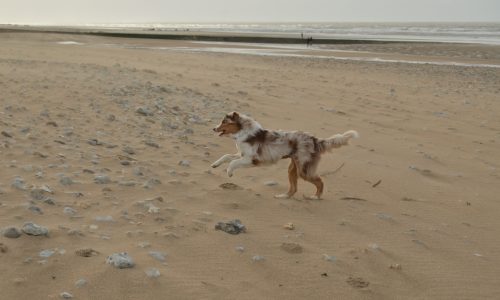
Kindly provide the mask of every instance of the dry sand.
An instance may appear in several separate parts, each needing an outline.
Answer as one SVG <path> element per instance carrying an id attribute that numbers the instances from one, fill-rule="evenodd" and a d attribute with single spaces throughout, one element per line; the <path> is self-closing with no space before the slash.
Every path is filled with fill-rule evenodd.
<path id="1" fill-rule="evenodd" d="M 197 53 L 114 47 L 110 44 L 193 47 L 193 43 L 26 33 L 1 33 L 0 38 L 0 214 L 0 229 L 11 225 L 19 228 L 29 220 L 50 229 L 49 236 L 0 237 L 0 299 L 58 299 L 64 291 L 79 299 L 492 299 L 500 296 L 500 200 L 500 69 L 394 63 L 362 62 L 293 57 L 272 57 L 219 53 Z M 308 131 L 321 138 L 350 129 L 359 130 L 361 138 L 323 158 L 320 167 L 327 188 L 322 201 L 304 200 L 301 195 L 313 192 L 312 185 L 299 181 L 299 193 L 294 199 L 276 200 L 273 195 L 287 190 L 287 160 L 271 167 L 237 170 L 234 177 L 229 179 L 222 168 L 210 169 L 210 163 L 223 154 L 235 151 L 232 140 L 215 136 L 210 130 L 226 112 L 236 110 L 250 114 L 268 128 Z M 135 267 L 121 270 L 105 263 L 107 255 L 125 251 L 135 260 Z M 234 235 L 214 230 L 216 222 L 240 218 L 248 232 Z M 386 53 L 400 57 L 409 54 L 425 61 L 438 51 L 441 59 L 445 50 L 419 45 L 419 50 Z M 496 64 L 499 57 L 477 56 L 466 46 L 446 46 L 456 52 L 462 50 L 464 59 Z M 89 258 L 74 254 L 85 247 L 95 250 Z M 153 258 L 149 251 L 166 252 L 165 262 Z M 151 279 L 144 271 L 156 267 L 162 275 Z M 229 181 L 242 189 L 226 190 L 218 186 Z M 42 250 L 56 251 L 51 257 L 39 257 Z M 490 47 L 474 46 L 474 51 L 492 52 Z M 100 175 L 106 175 L 110 183 L 97 184 Z M 77 41 L 84 45 L 57 44 L 61 41 Z M 88 282 L 82 286 L 74 285 L 81 278 Z M 293 230 L 282 227 L 291 221 Z M 392 49 L 376 46 L 378 52 Z"/>

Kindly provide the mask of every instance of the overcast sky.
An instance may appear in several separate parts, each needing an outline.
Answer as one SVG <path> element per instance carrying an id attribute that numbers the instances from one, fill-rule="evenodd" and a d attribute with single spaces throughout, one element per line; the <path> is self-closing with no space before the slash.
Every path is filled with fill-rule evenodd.
<path id="1" fill-rule="evenodd" d="M 33 23 L 56 24 L 97 23 L 168 22 L 332 22 L 355 21 L 395 21 L 399 22 L 426 21 L 458 22 L 467 21 L 500 22 L 500 0 L 174 0 L 29 0 L 0 0 L 0 23 Z"/>

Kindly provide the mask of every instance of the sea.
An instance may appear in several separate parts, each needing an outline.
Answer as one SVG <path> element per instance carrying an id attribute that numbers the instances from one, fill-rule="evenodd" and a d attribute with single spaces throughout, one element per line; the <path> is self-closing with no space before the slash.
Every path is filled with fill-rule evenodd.
<path id="1" fill-rule="evenodd" d="M 474 43 L 500 45 L 500 22 L 496 23 L 346 23 L 341 23 L 136 23 L 92 24 L 82 24 L 78 26 L 107 29 L 136 29 L 166 31 L 189 31 L 200 32 L 233 33 L 279 35 L 293 37 L 333 38 L 350 39 L 386 40 L 405 41 L 419 41 L 465 43 Z"/>

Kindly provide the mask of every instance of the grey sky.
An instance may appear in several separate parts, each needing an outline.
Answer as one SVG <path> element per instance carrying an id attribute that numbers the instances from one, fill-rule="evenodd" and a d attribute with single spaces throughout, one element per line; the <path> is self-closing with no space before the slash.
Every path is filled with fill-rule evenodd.
<path id="1" fill-rule="evenodd" d="M 391 21 L 404 22 L 421 21 L 448 22 L 459 21 L 500 22 L 500 0 L 176 0 L 123 0 L 119 1 L 107 0 L 0 0 L 0 23 L 41 23 L 48 24 L 157 22 L 300 22 Z"/>

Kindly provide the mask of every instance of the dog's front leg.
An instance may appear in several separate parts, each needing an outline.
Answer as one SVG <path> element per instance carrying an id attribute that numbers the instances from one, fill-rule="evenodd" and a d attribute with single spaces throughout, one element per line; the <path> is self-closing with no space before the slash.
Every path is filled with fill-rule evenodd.
<path id="1" fill-rule="evenodd" d="M 227 169 L 227 173 L 229 177 L 232 177 L 234 170 L 238 168 L 251 167 L 253 166 L 252 159 L 248 157 L 244 157 L 231 161 Z"/>
<path id="2" fill-rule="evenodd" d="M 215 168 L 226 162 L 231 161 L 240 157 L 240 155 L 238 154 L 226 154 L 221 157 L 221 158 L 214 162 L 211 166 L 213 168 Z"/>

